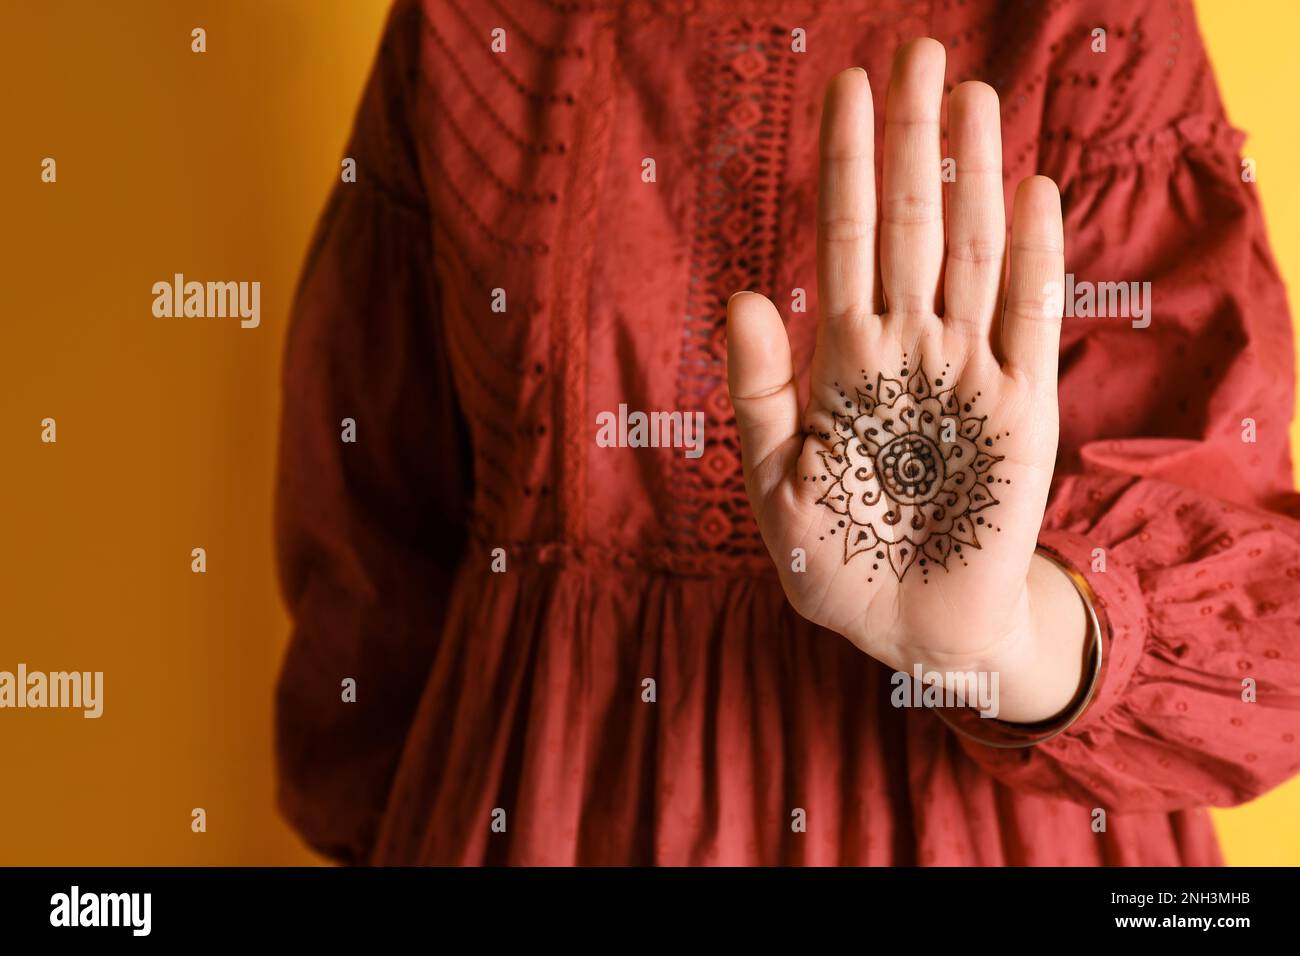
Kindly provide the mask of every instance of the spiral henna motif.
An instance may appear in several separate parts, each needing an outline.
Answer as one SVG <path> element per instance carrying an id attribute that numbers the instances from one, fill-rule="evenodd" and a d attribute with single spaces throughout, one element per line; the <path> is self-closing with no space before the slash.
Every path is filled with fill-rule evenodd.
<path id="1" fill-rule="evenodd" d="M 980 393 L 960 399 L 952 386 L 942 391 L 943 377 L 931 383 L 917 361 L 896 380 L 880 375 L 872 383 L 864 370 L 863 383 L 851 397 L 845 389 L 840 392 L 844 413 L 834 413 L 834 431 L 820 435 L 831 447 L 819 453 L 828 475 L 804 477 L 829 484 L 819 502 L 841 517 L 830 534 L 844 533 L 846 563 L 863 552 L 870 552 L 873 573 L 886 563 L 900 582 L 912 567 L 919 567 L 924 580 L 935 565 L 947 571 L 954 555 L 965 564 L 963 547 L 980 549 L 977 533 L 999 530 L 980 513 L 999 502 L 991 486 L 1008 483 L 992 475 L 991 468 L 1002 459 L 991 452 L 998 435 L 984 435 L 985 417 L 972 413 Z"/>
<path id="2" fill-rule="evenodd" d="M 941 491 L 944 469 L 942 454 L 934 443 L 923 435 L 909 434 L 898 437 L 882 448 L 876 457 L 876 468 L 891 500 L 906 504 L 915 504 L 929 501 Z"/>

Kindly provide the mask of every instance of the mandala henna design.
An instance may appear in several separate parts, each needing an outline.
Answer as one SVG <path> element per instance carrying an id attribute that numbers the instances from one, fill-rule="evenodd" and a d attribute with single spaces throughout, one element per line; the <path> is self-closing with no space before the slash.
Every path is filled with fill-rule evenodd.
<path id="1" fill-rule="evenodd" d="M 864 552 L 874 552 L 876 571 L 885 561 L 900 582 L 912 567 L 920 567 L 924 579 L 935 564 L 947 571 L 952 556 L 965 563 L 962 547 L 981 548 L 976 530 L 998 530 L 979 513 L 999 502 L 989 486 L 1000 482 L 989 471 L 1002 457 L 991 453 L 995 437 L 984 436 L 985 418 L 972 412 L 979 393 L 963 402 L 952 387 L 942 390 L 943 378 L 930 382 L 918 361 L 910 375 L 905 363 L 897 380 L 880 374 L 873 385 L 864 369 L 864 385 L 851 397 L 841 390 L 844 412 L 833 413 L 833 432 L 820 435 L 833 446 L 819 454 L 828 474 L 817 478 L 830 484 L 819 502 L 843 517 L 837 524 L 845 535 L 844 563 Z"/>

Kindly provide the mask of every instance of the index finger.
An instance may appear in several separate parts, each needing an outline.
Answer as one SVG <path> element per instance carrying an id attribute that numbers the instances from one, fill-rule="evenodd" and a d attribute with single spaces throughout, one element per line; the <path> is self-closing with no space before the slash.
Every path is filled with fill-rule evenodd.
<path id="1" fill-rule="evenodd" d="M 874 150 L 874 116 L 871 88 L 866 72 L 858 67 L 838 73 L 828 85 L 821 119 L 817 246 L 819 304 L 824 318 L 833 318 L 879 314 L 876 243 L 876 204 Z"/>

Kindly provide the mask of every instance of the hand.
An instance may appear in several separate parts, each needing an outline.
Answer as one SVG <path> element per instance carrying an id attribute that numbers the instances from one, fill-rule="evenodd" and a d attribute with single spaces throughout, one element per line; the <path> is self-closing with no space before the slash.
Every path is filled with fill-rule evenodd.
<path id="1" fill-rule="evenodd" d="M 945 69 L 943 46 L 925 38 L 908 43 L 897 55 L 888 92 L 879 227 L 875 192 L 872 93 L 865 71 L 846 70 L 831 81 L 822 112 L 817 281 L 821 312 L 808 401 L 801 416 L 790 349 L 781 317 L 769 299 L 749 291 L 733 296 L 728 307 L 729 381 L 743 449 L 746 486 L 754 512 L 791 604 L 804 616 L 845 636 L 866 653 L 899 670 L 999 671 L 1004 720 L 1047 719 L 1068 704 L 1079 683 L 1085 626 L 1082 606 L 1069 579 L 1034 552 L 1054 467 L 1058 435 L 1057 364 L 1064 278 L 1062 220 L 1058 188 L 1044 176 L 1025 179 L 1016 192 L 1007 257 L 998 96 L 990 86 L 968 81 L 949 97 L 948 155 L 955 159 L 955 180 L 941 182 L 940 111 Z"/>

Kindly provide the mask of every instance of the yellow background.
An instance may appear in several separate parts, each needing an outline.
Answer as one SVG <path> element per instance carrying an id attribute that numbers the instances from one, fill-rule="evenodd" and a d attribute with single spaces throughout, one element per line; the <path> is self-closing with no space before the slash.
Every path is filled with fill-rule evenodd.
<path id="1" fill-rule="evenodd" d="M 0 564 L 0 669 L 104 670 L 106 715 L 96 722 L 67 711 L 0 711 L 0 864 L 294 864 L 314 861 L 273 810 L 271 693 L 288 626 L 276 589 L 270 536 L 278 371 L 285 318 L 307 241 L 331 183 L 388 0 L 237 0 L 179 3 L 145 0 L 109 3 L 1 0 L 0 77 L 6 127 L 0 165 L 5 336 L 1 353 L 4 524 Z M 1234 124 L 1250 132 L 1244 154 L 1256 158 L 1274 249 L 1291 287 L 1300 275 L 1300 196 L 1292 178 L 1300 134 L 1293 98 L 1299 87 L 1300 2 L 1200 0 L 1201 23 Z M 1214 813 L 1230 863 L 1300 865 L 1300 780 L 1247 806 Z M 235 320 L 149 321 L 152 283 L 177 271 L 199 280 L 261 280 L 262 326 L 243 331 Z M 58 444 L 41 445 L 38 422 L 49 415 L 58 421 Z M 40 184 L 39 163 L 48 155 L 58 160 L 58 185 Z M 208 29 L 208 53 L 190 53 L 192 27 Z M 192 574 L 190 551 L 207 548 L 208 573 Z M 193 807 L 207 810 L 207 833 L 190 832 Z"/>

